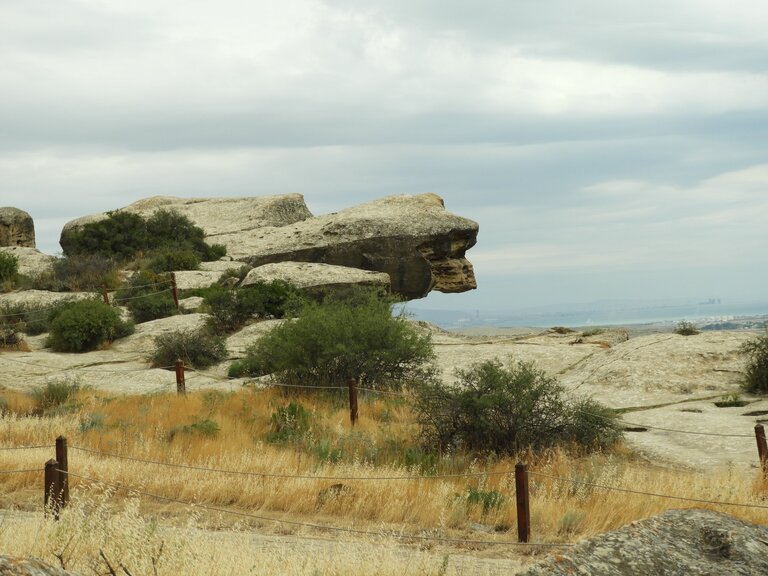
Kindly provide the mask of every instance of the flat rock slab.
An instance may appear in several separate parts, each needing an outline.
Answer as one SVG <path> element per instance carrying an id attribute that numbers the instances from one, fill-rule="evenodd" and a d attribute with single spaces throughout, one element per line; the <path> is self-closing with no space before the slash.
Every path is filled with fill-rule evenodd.
<path id="1" fill-rule="evenodd" d="M 223 272 L 215 271 L 197 270 L 195 271 L 177 271 L 175 274 L 178 290 L 183 290 L 203 288 L 207 288 L 217 283 Z"/>
<path id="2" fill-rule="evenodd" d="M 737 575 L 752 576 L 768 574 L 768 527 L 750 524 L 736 519 L 728 515 L 705 510 L 670 510 L 655 517 L 633 523 L 621 529 L 595 537 L 579 544 L 573 549 L 549 556 L 545 561 L 521 572 L 520 576 L 680 576 L 684 574 L 692 576 Z"/>
<path id="3" fill-rule="evenodd" d="M 42 253 L 33 247 L 15 246 L 8 247 L 0 247 L 0 252 L 14 256 L 18 259 L 18 272 L 23 275 L 33 277 L 37 276 L 51 269 L 52 265 L 55 260 L 55 257 Z"/>
<path id="4" fill-rule="evenodd" d="M 38 290 L 27 290 L 3 294 L 0 294 L 0 306 L 5 304 L 12 305 L 32 305 L 42 307 L 51 307 L 64 302 L 91 298 L 96 299 L 102 298 L 94 293 L 82 292 L 53 292 Z"/>
<path id="5" fill-rule="evenodd" d="M 314 288 L 332 288 L 354 286 L 364 286 L 379 287 L 389 289 L 390 285 L 390 279 L 388 274 L 335 265 L 304 262 L 282 262 L 260 266 L 251 270 L 241 284 L 242 287 L 262 282 L 271 282 L 275 280 L 281 280 L 292 284 L 301 289 Z"/>
<path id="6" fill-rule="evenodd" d="M 155 337 L 177 331 L 193 331 L 202 328 L 210 317 L 209 315 L 200 313 L 192 313 L 167 317 L 137 324 L 134 334 L 115 341 L 111 347 L 111 351 L 117 353 L 124 353 L 128 355 L 139 355 L 147 358 L 155 351 Z"/>

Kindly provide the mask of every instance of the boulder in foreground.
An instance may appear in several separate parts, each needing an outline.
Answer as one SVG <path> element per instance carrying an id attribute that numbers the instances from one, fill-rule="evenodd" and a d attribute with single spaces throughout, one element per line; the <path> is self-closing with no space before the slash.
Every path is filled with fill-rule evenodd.
<path id="1" fill-rule="evenodd" d="M 520 576 L 572 576 L 576 575 L 603 576 L 656 576 L 691 575 L 695 576 L 768 574 L 768 527 L 750 524 L 725 514 L 704 510 L 669 510 L 655 517 L 632 523 L 618 530 L 597 536 L 577 545 L 572 549 L 552 556 L 523 572 Z"/>

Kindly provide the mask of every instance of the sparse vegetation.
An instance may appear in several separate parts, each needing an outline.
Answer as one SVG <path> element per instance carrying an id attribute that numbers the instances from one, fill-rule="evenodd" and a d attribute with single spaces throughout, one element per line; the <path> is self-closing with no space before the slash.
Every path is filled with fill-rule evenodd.
<path id="1" fill-rule="evenodd" d="M 204 292 L 205 301 L 209 309 L 215 329 L 222 332 L 229 333 L 236 331 L 250 320 L 269 318 L 282 318 L 297 312 L 305 302 L 301 292 L 289 283 L 278 280 L 267 283 L 259 283 L 236 289 L 231 289 L 221 286 L 215 286 L 208 289 Z"/>
<path id="2" fill-rule="evenodd" d="M 162 251 L 169 248 L 180 253 L 187 251 L 194 252 L 201 260 L 215 260 L 226 254 L 226 249 L 220 245 L 209 246 L 204 240 L 204 231 L 195 225 L 185 216 L 176 211 L 160 209 L 146 219 L 136 214 L 123 211 L 109 212 L 107 218 L 86 224 L 78 229 L 69 232 L 64 239 L 63 246 L 65 255 L 90 254 L 97 254 L 127 262 L 139 255 L 146 255 L 154 251 Z M 162 257 L 157 262 L 163 262 Z"/>
<path id="3" fill-rule="evenodd" d="M 399 388 L 430 376 L 432 368 L 433 353 L 429 334 L 421 333 L 403 318 L 392 316 L 390 303 L 371 295 L 362 302 L 351 305 L 340 302 L 309 305 L 302 310 L 301 316 L 274 329 L 249 348 L 245 357 L 231 369 L 230 374 L 256 376 L 271 374 L 282 383 L 309 386 L 342 386 L 351 378 L 357 378 L 364 386 L 375 387 Z"/>
<path id="4" fill-rule="evenodd" d="M 221 335 L 215 334 L 205 327 L 197 330 L 180 330 L 159 335 L 155 339 L 156 348 L 151 358 L 153 365 L 163 367 L 173 366 L 177 359 L 183 360 L 185 364 L 197 368 L 206 368 L 219 362 L 226 358 L 227 353 L 225 340 Z"/>
<path id="5" fill-rule="evenodd" d="M 759 335 L 743 344 L 740 351 L 747 356 L 746 372 L 743 386 L 747 392 L 764 394 L 768 392 L 768 328 L 763 334 Z"/>
<path id="6" fill-rule="evenodd" d="M 64 378 L 50 381 L 43 386 L 35 389 L 31 393 L 35 407 L 35 413 L 40 414 L 48 414 L 59 411 L 69 403 L 75 400 L 78 392 L 81 388 L 79 381 L 75 378 Z M 69 409 L 76 409 L 78 404 L 73 404 Z"/>
<path id="7" fill-rule="evenodd" d="M 691 322 L 682 320 L 678 322 L 675 328 L 674 333 L 682 336 L 689 336 L 696 335 L 700 334 L 700 330 Z"/>
<path id="8" fill-rule="evenodd" d="M 95 349 L 118 338 L 126 336 L 133 332 L 133 324 L 122 320 L 118 311 L 114 308 L 98 300 L 88 299 L 65 304 L 51 311 L 49 315 L 50 327 L 50 333 L 47 344 L 57 352 L 84 352 Z"/>
<path id="9" fill-rule="evenodd" d="M 18 275 L 18 258 L 15 256 L 2 251 L 0 251 L 0 286 L 3 291 L 10 291 Z"/>
<path id="10" fill-rule="evenodd" d="M 512 454 L 527 449 L 540 450 L 560 445 L 575 445 L 587 450 L 604 449 L 616 444 L 621 439 L 621 430 L 614 412 L 588 398 L 570 398 L 560 384 L 530 363 L 515 362 L 506 367 L 498 360 L 481 362 L 465 370 L 457 370 L 458 385 L 450 388 L 437 381 L 426 380 L 415 388 L 418 416 L 425 444 L 444 450 L 488 451 L 498 454 Z"/>
<path id="11" fill-rule="evenodd" d="M 146 270 L 132 275 L 124 287 L 117 291 L 115 295 L 115 302 L 126 306 L 130 312 L 135 322 L 141 323 L 174 315 L 177 311 L 172 295 L 169 291 L 169 280 L 167 275 L 159 274 Z"/>

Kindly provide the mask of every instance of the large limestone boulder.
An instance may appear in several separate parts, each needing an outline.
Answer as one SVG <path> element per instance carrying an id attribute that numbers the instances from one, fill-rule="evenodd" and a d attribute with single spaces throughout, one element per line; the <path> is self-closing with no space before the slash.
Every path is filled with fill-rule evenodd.
<path id="1" fill-rule="evenodd" d="M 288 261 L 316 262 L 388 273 L 392 290 L 410 299 L 426 296 L 430 291 L 459 292 L 477 288 L 472 266 L 465 257 L 465 252 L 475 244 L 478 230 L 477 223 L 446 212 L 441 197 L 433 194 L 410 196 L 391 196 L 331 214 L 313 218 L 284 227 L 264 230 L 258 235 L 245 240 L 232 255 L 255 267 L 270 263 Z"/>
<path id="2" fill-rule="evenodd" d="M 633 523 L 621 529 L 598 536 L 579 544 L 571 550 L 560 551 L 539 564 L 521 573 L 520 576 L 561 576 L 581 574 L 593 576 L 658 576 L 683 574 L 696 576 L 723 575 L 747 575 L 768 574 L 768 527 L 750 524 L 725 514 L 704 510 L 670 510 L 655 517 Z"/>
<path id="3" fill-rule="evenodd" d="M 205 230 L 209 242 L 226 244 L 230 258 L 255 266 L 290 261 L 328 264 L 389 274 L 392 291 L 411 299 L 426 296 L 430 291 L 459 292 L 477 288 L 472 266 L 464 255 L 476 243 L 478 223 L 447 212 L 441 198 L 434 194 L 390 196 L 328 215 L 312 217 L 299 194 L 282 196 L 233 199 L 212 198 L 194 199 L 155 197 L 132 204 L 124 209 L 146 216 L 159 208 L 177 209 Z M 66 249 L 68 234 L 77 227 L 105 216 L 100 215 L 77 219 L 67 224 L 62 232 L 61 245 Z"/>
<path id="4" fill-rule="evenodd" d="M 6 253 L 15 256 L 18 260 L 18 272 L 21 274 L 34 277 L 44 273 L 50 270 L 55 259 L 55 257 L 45 254 L 32 247 L 14 246 L 0 247 L 0 252 Z"/>
<path id="5" fill-rule="evenodd" d="M 24 247 L 35 248 L 35 236 L 34 223 L 32 217 L 27 213 L 14 207 L 0 207 L 0 246 L 20 246 Z"/>
<path id="6" fill-rule="evenodd" d="M 375 287 L 387 291 L 390 287 L 390 280 L 388 274 L 326 264 L 299 262 L 282 262 L 260 266 L 251 270 L 242 282 L 240 286 L 246 286 L 262 282 L 270 282 L 276 280 L 282 280 L 290 283 L 301 289 L 313 291 L 343 288 L 355 286 Z"/>
<path id="7" fill-rule="evenodd" d="M 280 227 L 312 217 L 301 194 L 288 194 L 286 195 L 232 198 L 182 198 L 166 196 L 157 196 L 143 199 L 120 209 L 146 217 L 161 209 L 174 210 L 186 216 L 196 224 L 205 230 L 208 242 L 224 244 L 229 248 L 237 245 L 239 237 L 253 233 L 265 227 Z M 86 224 L 107 218 L 107 213 L 82 217 L 68 222 L 63 228 L 60 239 L 60 244 L 66 252 L 71 233 Z"/>

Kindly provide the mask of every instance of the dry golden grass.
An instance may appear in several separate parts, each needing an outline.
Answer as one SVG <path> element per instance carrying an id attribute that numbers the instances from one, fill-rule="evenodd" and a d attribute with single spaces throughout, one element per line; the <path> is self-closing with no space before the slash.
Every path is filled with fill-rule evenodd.
<path id="1" fill-rule="evenodd" d="M 81 390 L 75 410 L 58 415 L 28 416 L 35 406 L 27 395 L 3 394 L 9 409 L 0 419 L 0 470 L 39 469 L 52 455 L 55 436 L 66 435 L 70 448 L 71 491 L 81 501 L 65 514 L 65 522 L 74 522 L 86 556 L 93 561 L 95 549 L 86 530 L 88 510 L 103 510 L 108 505 L 94 499 L 91 478 L 196 504 L 199 521 L 208 526 L 252 525 L 273 533 L 318 533 L 312 529 L 205 512 L 200 506 L 220 507 L 255 516 L 370 531 L 515 542 L 514 458 L 476 459 L 467 454 L 453 454 L 439 460 L 418 450 L 417 427 L 407 402 L 367 397 L 361 399 L 360 422 L 351 430 L 343 398 L 307 395 L 287 397 L 275 390 L 245 390 L 235 393 L 196 393 L 183 397 L 172 395 L 109 397 Z M 656 468 L 619 451 L 576 458 L 558 450 L 542 456 L 522 455 L 530 466 L 532 531 L 535 542 L 572 542 L 672 508 L 701 507 L 724 511 L 751 522 L 763 523 L 766 510 L 679 501 L 600 489 L 579 482 L 706 500 L 764 505 L 768 487 L 759 477 L 720 472 L 711 474 Z M 188 519 L 191 509 L 141 496 L 140 503 L 124 489 L 115 489 L 109 502 L 127 503 L 114 517 L 150 524 L 153 517 L 178 525 Z M 1 505 L 40 510 L 42 473 L 0 474 Z M 301 403 L 311 415 L 311 427 L 298 437 L 278 444 L 267 441 L 275 410 L 291 401 Z M 40 553 L 49 558 L 62 544 L 56 528 L 37 519 L 30 523 L 49 537 L 2 547 L 4 551 L 22 554 Z M 174 468 L 93 454 L 80 448 L 149 460 L 248 473 L 252 475 Z M 393 563 L 392 573 L 438 573 L 439 566 L 401 564 Z M 136 544 L 138 557 L 114 553 L 144 567 L 151 558 L 153 543 Z M 487 474 L 454 478 L 424 478 L 424 469 L 446 473 Z M 2 451 L 1 447 L 46 444 L 51 448 L 25 451 Z M 317 567 L 318 573 L 347 573 L 340 563 Z M 190 547 L 181 546 L 168 556 L 188 554 Z M 477 533 L 478 525 L 487 527 L 488 533 Z M 210 548 L 211 559 L 221 552 Z"/>

